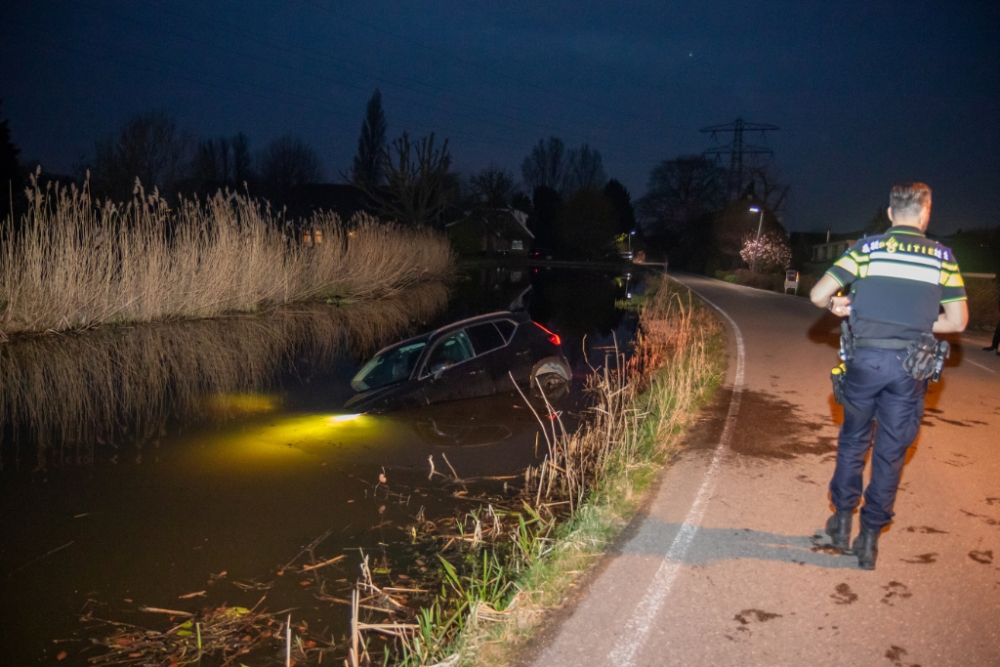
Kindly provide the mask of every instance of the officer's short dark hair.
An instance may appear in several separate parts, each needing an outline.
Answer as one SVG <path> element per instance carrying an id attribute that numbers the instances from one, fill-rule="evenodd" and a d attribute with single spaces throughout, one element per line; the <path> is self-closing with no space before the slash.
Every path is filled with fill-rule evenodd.
<path id="1" fill-rule="evenodd" d="M 923 183 L 916 182 L 895 185 L 892 189 L 890 195 L 890 206 L 894 215 L 913 216 L 919 215 L 923 209 L 931 207 L 932 195 L 930 187 Z"/>

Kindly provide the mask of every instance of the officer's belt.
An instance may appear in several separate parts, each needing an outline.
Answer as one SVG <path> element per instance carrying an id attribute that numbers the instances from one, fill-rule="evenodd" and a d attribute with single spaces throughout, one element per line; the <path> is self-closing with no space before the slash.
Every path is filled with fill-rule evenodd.
<path id="1" fill-rule="evenodd" d="M 903 349 L 905 349 L 915 342 L 914 340 L 896 339 L 862 338 L 854 338 L 853 342 L 853 346 L 857 348 Z"/>

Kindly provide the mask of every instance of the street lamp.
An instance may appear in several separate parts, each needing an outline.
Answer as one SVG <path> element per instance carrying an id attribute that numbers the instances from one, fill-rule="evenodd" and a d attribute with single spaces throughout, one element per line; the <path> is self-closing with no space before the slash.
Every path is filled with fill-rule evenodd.
<path id="1" fill-rule="evenodd" d="M 631 230 L 633 231 L 630 231 L 628 239 L 629 243 L 629 258 L 631 259 L 632 255 L 631 244 L 632 237 L 636 234 L 636 230 Z"/>
<path id="2" fill-rule="evenodd" d="M 749 208 L 749 212 L 760 214 L 754 252 L 753 256 L 753 260 L 751 263 L 751 272 L 755 273 L 756 260 L 760 252 L 760 248 L 759 244 L 762 226 L 764 211 L 762 207 L 753 206 Z"/>

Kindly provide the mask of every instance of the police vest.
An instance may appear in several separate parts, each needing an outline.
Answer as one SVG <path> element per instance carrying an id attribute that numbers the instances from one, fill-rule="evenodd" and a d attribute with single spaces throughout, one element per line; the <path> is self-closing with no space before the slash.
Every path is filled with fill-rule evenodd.
<path id="1" fill-rule="evenodd" d="M 930 332 L 940 313 L 940 304 L 967 299 L 959 267 L 950 249 L 931 239 L 927 239 L 919 229 L 907 226 L 895 226 L 886 233 L 865 238 L 855 243 L 827 272 L 844 287 L 850 287 L 852 297 L 850 322 L 855 336 L 862 338 L 888 338 L 917 339 L 921 333 Z"/>

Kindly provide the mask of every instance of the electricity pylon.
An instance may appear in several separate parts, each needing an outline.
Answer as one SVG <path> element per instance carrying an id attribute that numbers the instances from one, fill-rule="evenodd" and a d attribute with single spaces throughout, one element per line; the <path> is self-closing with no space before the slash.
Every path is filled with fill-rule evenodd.
<path id="1" fill-rule="evenodd" d="M 731 143 L 704 150 L 704 156 L 714 156 L 715 160 L 720 161 L 723 156 L 729 156 L 729 176 L 728 189 L 731 200 L 742 196 L 744 185 L 747 181 L 744 164 L 744 157 L 752 157 L 755 162 L 758 156 L 764 155 L 769 156 L 773 155 L 773 151 L 767 147 L 754 145 L 744 142 L 744 132 L 759 132 L 762 140 L 766 131 L 775 131 L 779 129 L 776 125 L 744 122 L 742 118 L 737 118 L 734 122 L 702 128 L 699 132 L 712 134 L 712 138 L 718 140 L 718 134 L 732 133 L 733 137 Z"/>

